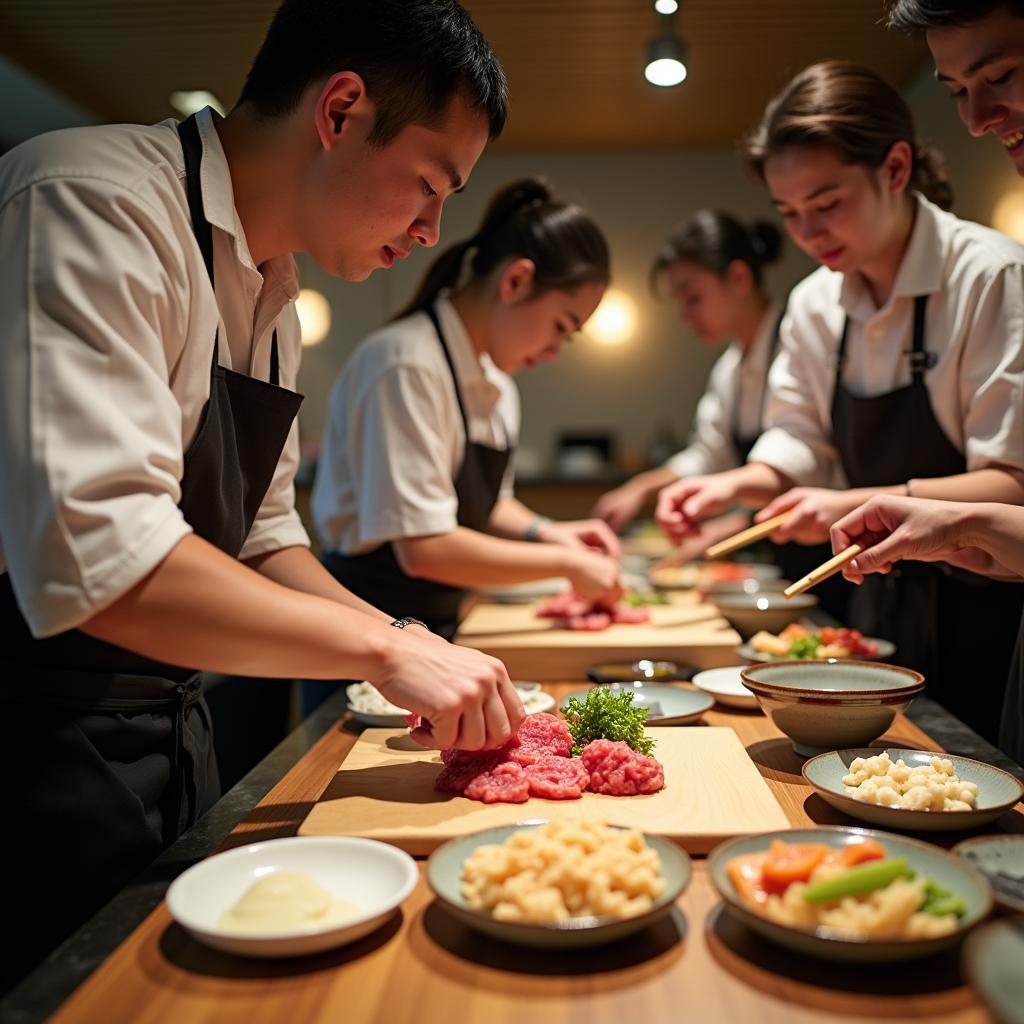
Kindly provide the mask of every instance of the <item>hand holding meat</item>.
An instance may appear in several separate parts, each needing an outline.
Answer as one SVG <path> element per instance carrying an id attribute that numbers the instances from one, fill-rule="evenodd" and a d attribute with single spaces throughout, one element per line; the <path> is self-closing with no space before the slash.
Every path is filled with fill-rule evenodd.
<path id="1" fill-rule="evenodd" d="M 413 739 L 422 746 L 440 749 L 455 747 L 473 750 L 498 748 L 517 732 L 525 716 L 521 702 L 501 661 L 474 650 L 403 632 L 387 655 L 384 676 L 372 682 L 389 701 L 418 715 L 423 720 L 412 732 Z"/>
<path id="2" fill-rule="evenodd" d="M 606 604 L 612 604 L 621 598 L 623 589 L 620 579 L 620 567 L 617 561 L 603 554 L 588 550 L 567 552 L 569 559 L 566 573 L 576 592 L 585 597 Z"/>

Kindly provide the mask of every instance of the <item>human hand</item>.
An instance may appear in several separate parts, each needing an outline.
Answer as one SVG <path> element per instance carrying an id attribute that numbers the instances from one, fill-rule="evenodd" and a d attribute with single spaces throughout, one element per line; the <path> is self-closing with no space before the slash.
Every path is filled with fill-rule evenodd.
<path id="1" fill-rule="evenodd" d="M 440 749 L 454 747 L 469 750 L 498 748 L 517 732 L 525 716 L 521 701 L 502 662 L 475 650 L 448 643 L 433 634 L 423 635 L 410 627 L 402 632 L 386 655 L 383 673 L 374 683 L 387 700 L 420 716 L 424 720 L 411 734 L 414 741 L 425 747 Z"/>
<path id="2" fill-rule="evenodd" d="M 699 520 L 721 513 L 735 502 L 738 488 L 728 473 L 686 478 L 664 488 L 659 492 L 655 517 L 659 526 L 674 544 L 681 544 L 685 538 L 700 532 Z"/>
<path id="3" fill-rule="evenodd" d="M 574 590 L 586 598 L 606 604 L 611 604 L 620 599 L 623 593 L 623 588 L 620 578 L 620 567 L 617 561 L 603 554 L 592 551 L 572 551 L 566 573 L 572 583 Z"/>
<path id="4" fill-rule="evenodd" d="M 558 544 L 568 547 L 583 550 L 597 550 L 617 560 L 621 557 L 621 543 L 607 523 L 600 519 L 587 519 L 546 523 L 538 532 L 537 539 L 542 542 Z"/>
<path id="5" fill-rule="evenodd" d="M 789 513 L 789 518 L 771 534 L 771 541 L 780 544 L 792 541 L 806 545 L 823 543 L 829 540 L 831 525 L 864 502 L 864 498 L 855 492 L 813 487 L 795 487 L 776 498 L 755 515 L 755 522 L 762 522 L 780 514 Z"/>
<path id="6" fill-rule="evenodd" d="M 602 495 L 593 508 L 593 516 L 606 522 L 611 530 L 620 533 L 628 523 L 637 516 L 645 501 L 645 494 L 629 482 Z"/>

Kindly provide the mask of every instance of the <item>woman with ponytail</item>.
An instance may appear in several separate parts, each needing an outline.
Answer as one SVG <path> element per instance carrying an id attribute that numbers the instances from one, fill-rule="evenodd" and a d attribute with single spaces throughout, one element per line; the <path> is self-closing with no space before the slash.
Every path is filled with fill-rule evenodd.
<path id="1" fill-rule="evenodd" d="M 745 148 L 749 165 L 764 183 L 794 242 L 823 265 L 792 292 L 782 327 L 782 345 L 770 374 L 766 428 L 742 468 L 673 484 L 659 495 L 657 518 L 673 538 L 687 536 L 700 520 L 740 501 L 764 507 L 757 519 L 790 513 L 772 539 L 819 543 L 827 539 L 830 526 L 875 494 L 897 494 L 965 502 L 1024 502 L 1024 249 L 1008 238 L 945 212 L 953 196 L 934 154 L 916 140 L 911 115 L 900 94 L 872 71 L 844 61 L 825 61 L 803 71 L 772 101 Z M 931 694 L 989 740 L 998 734 L 999 708 L 1024 597 L 1024 587 L 989 580 L 943 564 L 905 563 L 886 576 L 873 576 L 858 590 L 851 608 L 851 625 L 895 641 L 899 663 L 925 672 Z"/>
<path id="2" fill-rule="evenodd" d="M 462 602 L 471 589 L 564 575 L 586 597 L 612 601 L 620 595 L 617 539 L 602 521 L 554 523 L 532 513 L 513 497 L 512 455 L 519 430 L 519 401 L 511 375 L 552 358 L 596 309 L 609 279 L 609 252 L 601 230 L 581 207 L 556 200 L 542 181 L 529 179 L 508 185 L 494 197 L 476 234 L 442 253 L 427 272 L 412 301 L 395 320 L 359 345 L 334 388 L 313 497 L 313 514 L 329 570 L 355 593 L 383 609 L 415 617 L 446 638 L 454 635 Z"/>

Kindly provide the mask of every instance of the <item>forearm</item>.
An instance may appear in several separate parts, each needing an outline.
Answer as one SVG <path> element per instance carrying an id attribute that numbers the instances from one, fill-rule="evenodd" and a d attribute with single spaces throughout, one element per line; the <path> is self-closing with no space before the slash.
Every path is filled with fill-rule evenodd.
<path id="1" fill-rule="evenodd" d="M 981 503 L 971 507 L 964 517 L 963 529 L 964 545 L 978 547 L 990 555 L 996 562 L 1024 578 L 1024 508 L 1017 505 L 990 503 Z"/>
<path id="2" fill-rule="evenodd" d="M 497 536 L 512 540 L 521 540 L 529 527 L 537 518 L 537 513 L 531 510 L 515 497 L 500 500 L 493 509 L 488 524 L 490 531 Z"/>
<path id="3" fill-rule="evenodd" d="M 377 678 L 400 632 L 384 623 L 319 595 L 297 592 L 240 563 L 194 535 L 189 535 L 141 582 L 114 603 L 88 620 L 81 628 L 90 635 L 166 663 L 234 675 L 279 678 Z"/>
<path id="4" fill-rule="evenodd" d="M 952 476 L 937 478 L 912 479 L 909 483 L 909 492 L 913 497 L 962 502 L 985 502 L 1024 505 L 1024 483 L 1017 473 L 998 468 L 986 468 Z M 907 489 L 897 489 L 897 493 L 907 493 Z M 877 489 L 875 493 L 884 492 L 892 489 Z"/>
<path id="5" fill-rule="evenodd" d="M 748 464 L 721 475 L 729 477 L 735 489 L 735 502 L 751 508 L 761 508 L 776 497 L 794 486 L 795 481 L 783 472 L 765 463 L 755 463 Z"/>
<path id="6" fill-rule="evenodd" d="M 327 599 L 388 624 L 391 618 L 354 594 L 338 582 L 306 547 L 291 547 L 258 556 L 247 560 L 245 564 L 263 576 L 291 590 Z"/>
<path id="7" fill-rule="evenodd" d="M 680 479 L 679 475 L 668 467 L 664 465 L 641 473 L 631 479 L 625 486 L 636 491 L 646 501 L 654 498 L 661 489 L 675 482 Z"/>
<path id="8" fill-rule="evenodd" d="M 448 533 L 393 542 L 397 557 L 404 571 L 409 575 L 455 586 L 472 587 L 521 582 L 553 576 L 567 575 L 574 555 L 573 550 L 562 545 L 524 542 L 495 537 L 462 527 L 458 527 Z"/>

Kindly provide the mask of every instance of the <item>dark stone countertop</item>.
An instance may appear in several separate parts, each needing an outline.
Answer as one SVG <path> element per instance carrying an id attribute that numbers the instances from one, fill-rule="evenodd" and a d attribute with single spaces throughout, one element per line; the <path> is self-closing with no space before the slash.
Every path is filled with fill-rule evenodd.
<path id="1" fill-rule="evenodd" d="M 173 879 L 219 846 L 232 830 L 332 725 L 345 713 L 345 694 L 335 693 L 216 804 L 201 820 L 52 954 L 0 1002 L 1 1024 L 34 1024 L 50 1016 L 160 902 Z M 1007 770 L 1024 780 L 1024 770 L 929 698 L 916 698 L 907 716 L 948 752 L 981 760 Z"/>

